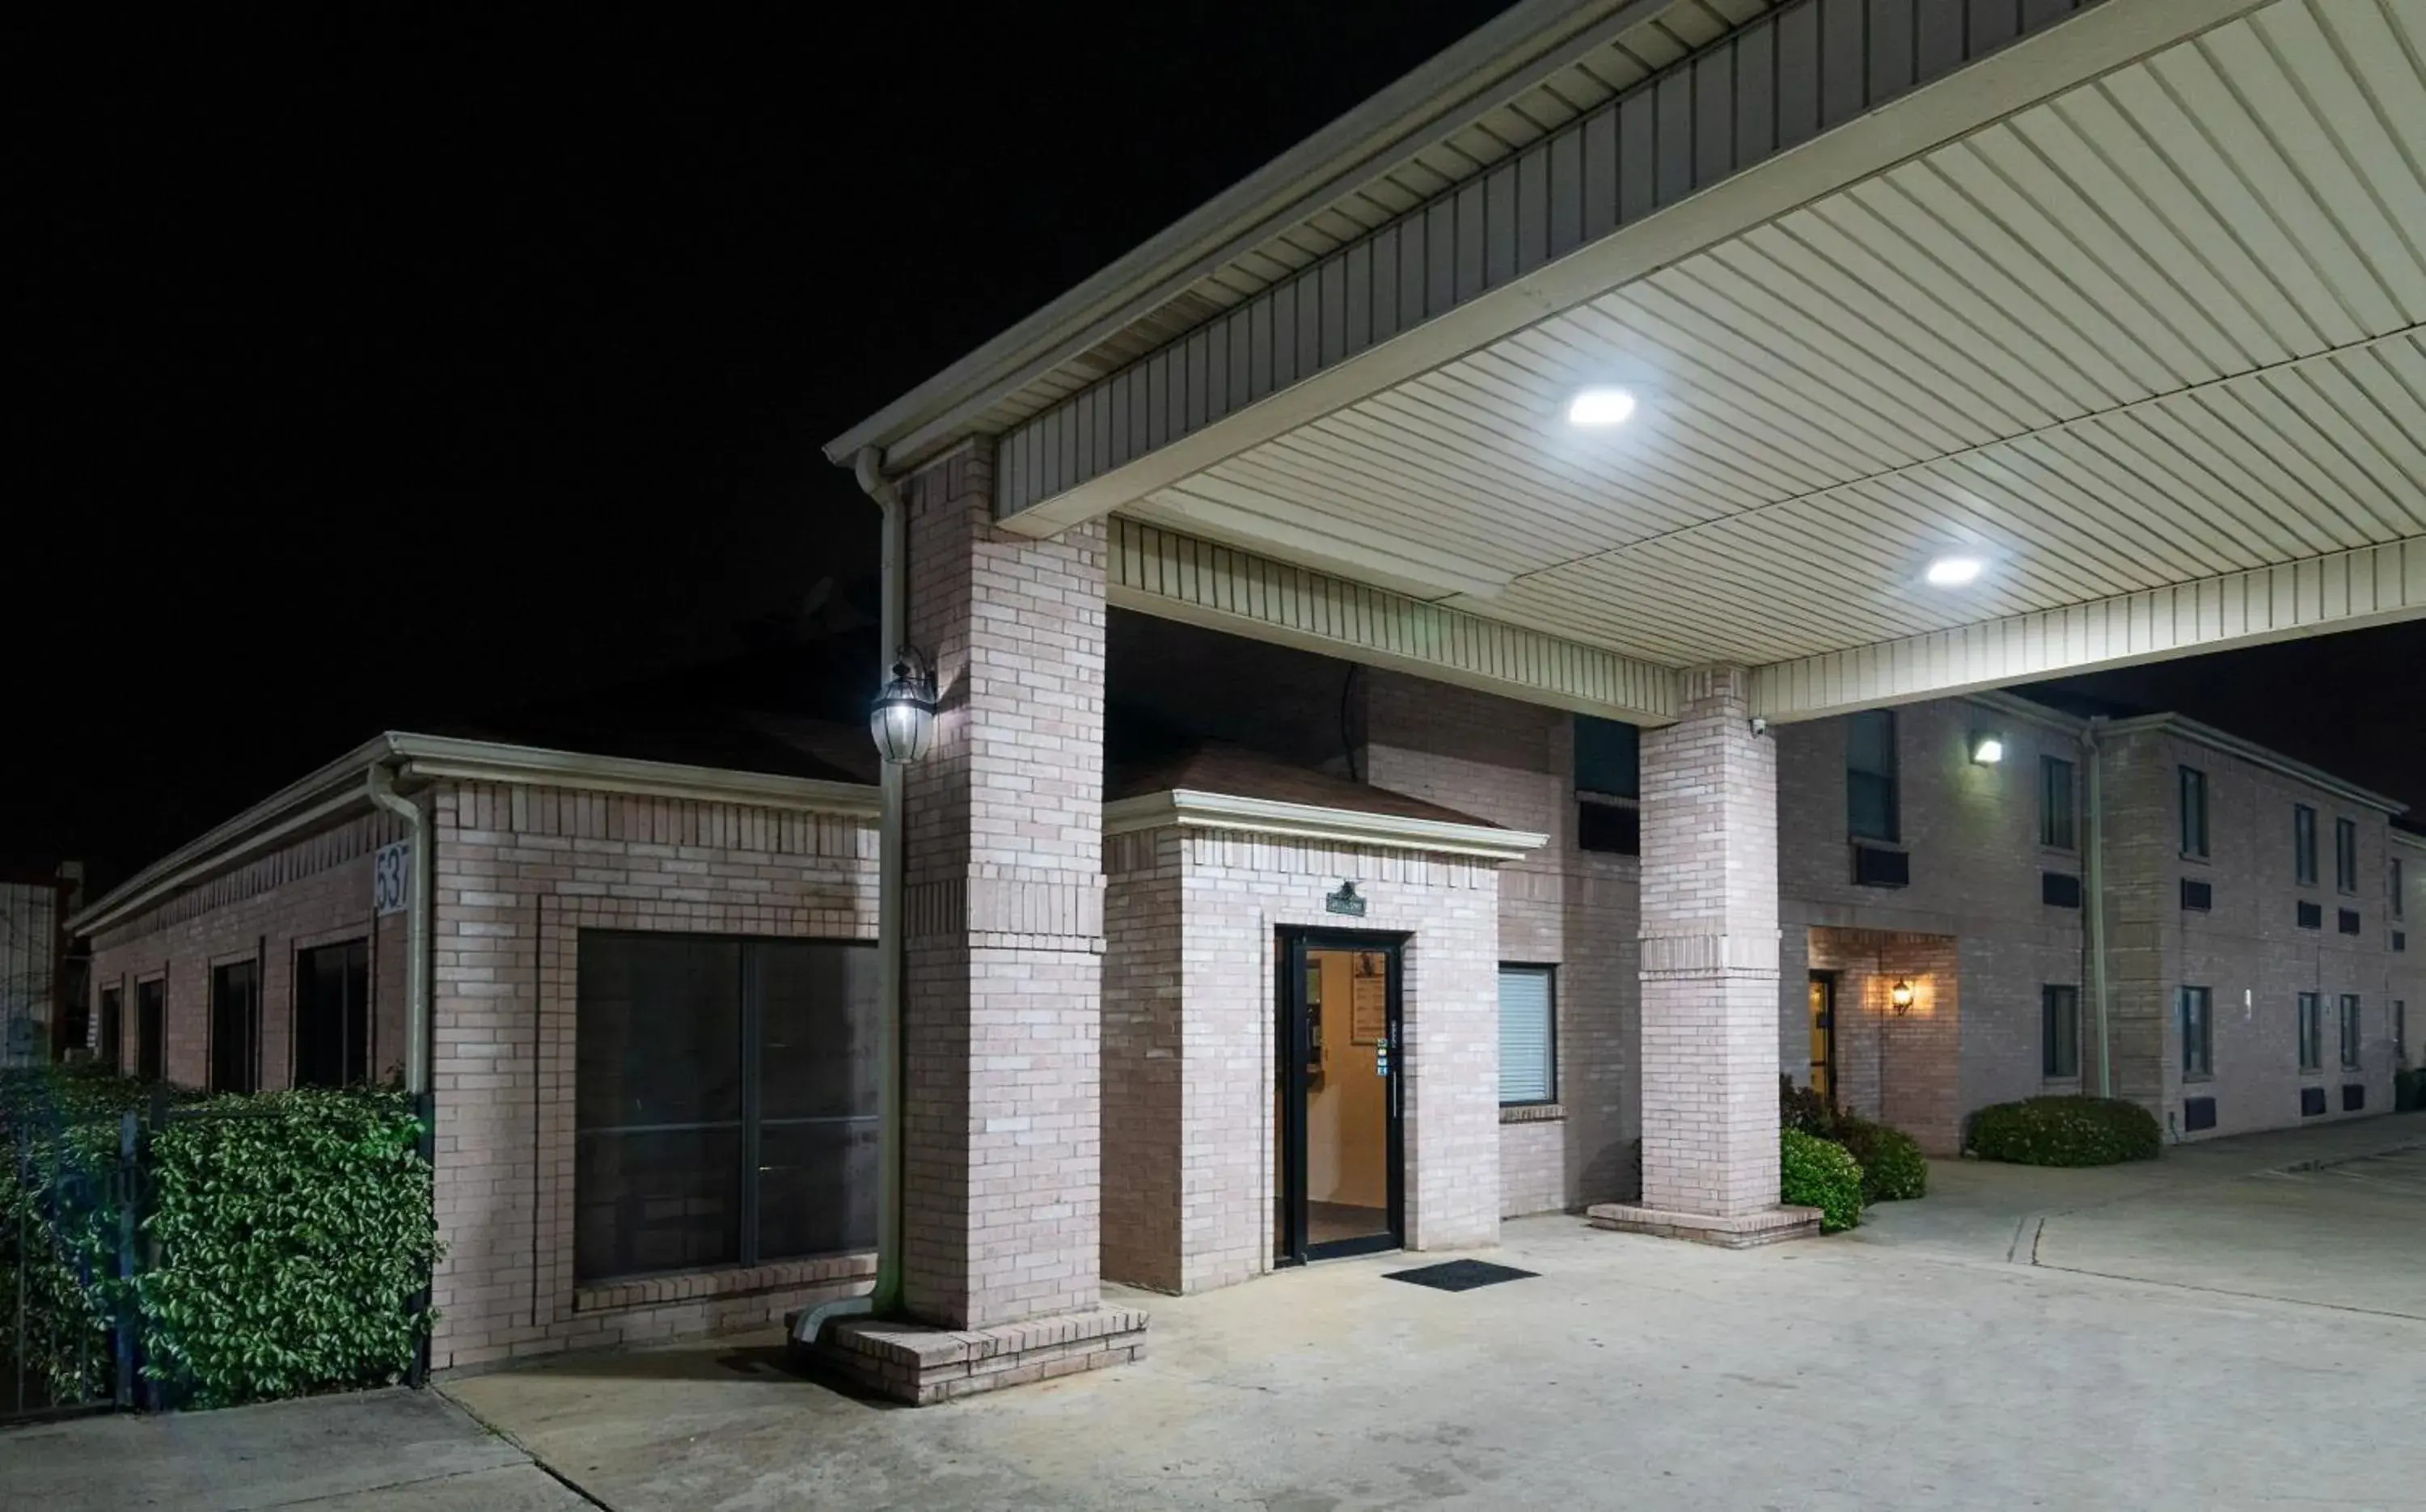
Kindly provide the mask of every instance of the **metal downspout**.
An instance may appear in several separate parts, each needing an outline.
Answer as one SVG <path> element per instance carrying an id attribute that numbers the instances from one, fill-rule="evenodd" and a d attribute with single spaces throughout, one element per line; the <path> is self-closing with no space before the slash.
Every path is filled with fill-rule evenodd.
<path id="1" fill-rule="evenodd" d="M 2099 1097 L 2112 1096 L 2111 1055 L 2109 1019 L 2103 853 L 2102 749 L 2096 737 L 2104 716 L 2091 717 L 2080 737 L 2087 760 L 2088 823 L 2085 861 L 2087 906 L 2085 940 L 2097 1039 L 2097 1085 Z"/>
<path id="2" fill-rule="evenodd" d="M 905 879 L 904 770 L 898 764 L 883 760 L 881 780 L 879 937 L 880 1019 L 877 1050 L 879 1069 L 880 1176 L 877 1277 L 868 1301 L 876 1316 L 898 1313 L 902 1295 L 904 1208 L 902 1132 Z M 908 528 L 906 509 L 895 485 L 881 474 L 880 450 L 868 445 L 854 457 L 854 475 L 861 487 L 881 512 L 880 681 L 907 639 Z"/>
<path id="3" fill-rule="evenodd" d="M 367 793 L 372 803 L 402 818 L 411 840 L 406 972 L 407 1041 L 404 1066 L 406 1092 L 417 1097 L 429 1090 L 430 1033 L 429 946 L 434 889 L 434 862 L 429 843 L 429 820 L 420 806 L 394 790 L 394 774 L 387 765 L 375 764 L 368 768 Z"/>
<path id="4" fill-rule="evenodd" d="M 880 835 L 878 1097 L 880 1127 L 877 1275 L 870 1294 L 835 1299 L 801 1312 L 790 1321 L 794 1348 L 815 1347 L 829 1321 L 856 1316 L 896 1317 L 901 1309 L 903 1263 L 902 1045 L 904 886 L 903 768 L 890 760 L 881 763 Z M 882 475 L 878 448 L 863 447 L 854 459 L 855 478 L 881 511 L 880 680 L 906 641 L 907 518 L 897 489 Z"/>

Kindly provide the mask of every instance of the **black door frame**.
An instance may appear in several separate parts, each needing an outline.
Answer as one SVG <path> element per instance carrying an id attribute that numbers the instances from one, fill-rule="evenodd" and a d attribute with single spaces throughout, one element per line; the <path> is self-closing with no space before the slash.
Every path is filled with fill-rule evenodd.
<path id="1" fill-rule="evenodd" d="M 1811 970 L 1807 973 L 1809 984 L 1820 987 L 1824 996 L 1826 1061 L 1829 1078 L 1824 1099 L 1831 1107 L 1838 1106 L 1838 1087 L 1841 1070 L 1839 1062 L 1836 1020 L 1839 991 L 1839 973 L 1835 971 Z M 1806 995 L 1806 1021 L 1809 1016 Z"/>
<path id="2" fill-rule="evenodd" d="M 1283 1176 L 1277 1205 L 1276 1263 L 1284 1265 L 1405 1247 L 1403 1099 L 1407 1066 L 1403 1019 L 1404 933 L 1284 926 L 1279 930 L 1276 1046 Z M 1383 953 L 1386 959 L 1386 1042 L 1391 1059 L 1385 1100 L 1387 1232 L 1316 1245 L 1308 1242 L 1307 1151 L 1305 1124 L 1307 1063 L 1311 1047 L 1310 1017 L 1305 1000 L 1307 955 L 1318 948 Z"/>

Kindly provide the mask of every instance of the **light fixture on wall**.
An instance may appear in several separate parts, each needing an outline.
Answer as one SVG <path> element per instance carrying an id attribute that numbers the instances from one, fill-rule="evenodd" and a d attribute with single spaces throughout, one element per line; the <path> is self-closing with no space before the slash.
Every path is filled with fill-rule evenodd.
<path id="1" fill-rule="evenodd" d="M 1913 985 L 1906 979 L 1900 979 L 1891 986 L 1888 996 L 1890 1003 L 1896 1014 L 1900 1016 L 1908 1014 L 1914 1003 L 1916 994 Z"/>
<path id="2" fill-rule="evenodd" d="M 896 765 L 915 762 L 928 747 L 937 708 L 934 677 L 923 656 L 913 648 L 901 648 L 892 669 L 893 677 L 871 704 L 870 730 L 883 761 Z"/>
<path id="3" fill-rule="evenodd" d="M 1974 764 L 1991 765 L 2001 764 L 2005 752 L 2003 740 L 2000 733 L 1993 732 L 1972 732 L 1969 740 L 1969 759 Z"/>

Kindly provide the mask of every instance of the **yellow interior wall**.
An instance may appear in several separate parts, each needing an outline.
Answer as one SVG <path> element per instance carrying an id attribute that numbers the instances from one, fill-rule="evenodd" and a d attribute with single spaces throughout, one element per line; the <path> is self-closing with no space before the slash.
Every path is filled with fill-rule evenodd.
<path id="1" fill-rule="evenodd" d="M 1320 970 L 1324 1054 L 1322 1086 L 1309 1091 L 1307 1127 L 1308 1199 L 1383 1209 L 1387 1202 L 1386 1079 L 1375 1074 L 1375 1046 L 1351 1043 L 1351 1010 L 1356 954 L 1349 951 L 1319 951 L 1309 957 Z"/>

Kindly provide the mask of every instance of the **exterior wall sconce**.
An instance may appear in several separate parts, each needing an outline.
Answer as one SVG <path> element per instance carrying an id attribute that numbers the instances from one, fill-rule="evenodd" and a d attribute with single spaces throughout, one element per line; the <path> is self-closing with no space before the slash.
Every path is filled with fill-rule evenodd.
<path id="1" fill-rule="evenodd" d="M 1969 738 L 1969 759 L 1974 764 L 1990 765 L 2000 764 L 2004 756 L 2004 743 L 2000 734 L 1993 732 L 1974 732 Z"/>
<path id="2" fill-rule="evenodd" d="M 1888 997 L 1894 1011 L 1898 1016 L 1909 1014 L 1915 1001 L 1915 989 L 1909 980 L 1900 979 L 1890 988 Z"/>
<path id="3" fill-rule="evenodd" d="M 893 677 L 871 704 L 870 730 L 883 761 L 899 766 L 914 763 L 924 753 L 931 735 L 937 702 L 934 677 L 924 657 L 914 649 L 903 647 L 892 669 Z"/>

